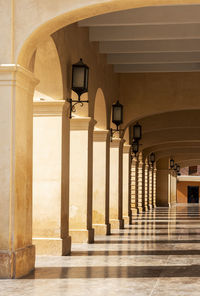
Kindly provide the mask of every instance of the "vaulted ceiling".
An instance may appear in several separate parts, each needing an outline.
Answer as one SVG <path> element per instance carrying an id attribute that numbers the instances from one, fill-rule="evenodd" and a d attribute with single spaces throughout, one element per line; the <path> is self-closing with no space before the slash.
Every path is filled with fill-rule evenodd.
<path id="1" fill-rule="evenodd" d="M 200 71 L 200 5 L 180 5 L 178 6 L 168 6 L 146 7 L 106 14 L 84 20 L 79 22 L 79 26 L 85 27 L 89 27 L 90 41 L 99 41 L 99 52 L 107 55 L 108 63 L 114 65 L 115 72 L 122 73 L 155 72 L 191 72 Z"/>

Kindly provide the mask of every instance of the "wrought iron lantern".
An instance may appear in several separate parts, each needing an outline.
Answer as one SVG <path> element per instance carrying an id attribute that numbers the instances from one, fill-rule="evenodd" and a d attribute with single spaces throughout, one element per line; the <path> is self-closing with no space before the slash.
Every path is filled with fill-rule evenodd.
<path id="1" fill-rule="evenodd" d="M 82 104 L 80 105 L 83 106 L 83 103 L 87 103 L 90 101 L 86 100 L 81 100 L 81 95 L 84 93 L 88 92 L 88 88 L 89 72 L 89 67 L 85 64 L 84 64 L 82 59 L 81 58 L 79 62 L 72 65 L 72 84 L 71 88 L 78 96 L 78 100 L 68 99 L 67 100 L 70 104 L 70 116 L 68 117 L 72 118 L 72 112 L 76 112 L 75 106 L 78 104 Z"/>
<path id="2" fill-rule="evenodd" d="M 175 163 L 174 166 L 174 171 L 177 171 L 177 163 Z"/>
<path id="3" fill-rule="evenodd" d="M 116 102 L 116 103 L 112 105 L 112 121 L 116 126 L 118 128 L 114 129 L 111 128 L 111 140 L 112 142 L 112 138 L 115 132 L 122 131 L 122 129 L 119 129 L 119 127 L 123 122 L 123 105 L 119 103 L 119 101 Z"/>
<path id="4" fill-rule="evenodd" d="M 151 153 L 150 156 L 150 161 L 152 164 L 153 165 L 155 161 L 155 153 Z"/>
<path id="5" fill-rule="evenodd" d="M 139 150 L 139 142 L 135 140 L 132 142 L 132 151 L 135 155 L 135 157 L 138 152 Z"/>
<path id="6" fill-rule="evenodd" d="M 180 165 L 177 164 L 177 168 L 176 169 L 177 173 L 180 173 Z"/>
<path id="7" fill-rule="evenodd" d="M 142 129 L 141 125 L 137 122 L 133 127 L 133 139 L 137 141 L 141 140 L 142 136 Z"/>
<path id="8" fill-rule="evenodd" d="M 170 159 L 170 169 L 173 169 L 174 167 L 174 160 L 172 159 Z"/>

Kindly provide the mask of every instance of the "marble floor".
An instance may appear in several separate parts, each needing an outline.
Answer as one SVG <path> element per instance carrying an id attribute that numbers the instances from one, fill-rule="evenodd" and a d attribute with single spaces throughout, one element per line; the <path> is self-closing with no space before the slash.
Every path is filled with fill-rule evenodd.
<path id="1" fill-rule="evenodd" d="M 134 296 L 191 296 L 200 295 L 200 206 L 178 205 L 170 208 L 158 208 L 148 213 L 144 213 L 133 219 L 133 224 L 128 226 L 123 230 L 115 230 L 111 236 L 106 236 L 96 237 L 95 244 L 79 244 L 73 245 L 71 256 L 62 257 L 38 256 L 36 263 L 36 270 L 31 274 L 23 279 L 13 280 L 0 280 L 0 296 L 41 296 L 45 295 L 52 296 L 81 296 L 86 295 L 105 296 Z"/>

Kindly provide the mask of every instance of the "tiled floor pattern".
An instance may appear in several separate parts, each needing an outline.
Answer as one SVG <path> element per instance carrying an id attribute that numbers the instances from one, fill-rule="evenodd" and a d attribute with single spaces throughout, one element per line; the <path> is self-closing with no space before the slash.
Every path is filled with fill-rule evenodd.
<path id="1" fill-rule="evenodd" d="M 64 257 L 37 256 L 36 269 L 30 276 L 25 278 L 16 280 L 0 280 L 0 296 L 7 296 L 76 296 L 90 295 L 101 296 L 173 296 L 200 296 L 200 207 L 197 205 L 190 206 L 184 205 L 178 205 L 170 208 L 158 208 L 148 213 L 144 213 L 133 219 L 133 225 L 127 226 L 125 230 L 115 230 L 111 236 L 105 236 L 97 237 L 95 244 L 79 244 L 73 245 L 72 255 Z"/>

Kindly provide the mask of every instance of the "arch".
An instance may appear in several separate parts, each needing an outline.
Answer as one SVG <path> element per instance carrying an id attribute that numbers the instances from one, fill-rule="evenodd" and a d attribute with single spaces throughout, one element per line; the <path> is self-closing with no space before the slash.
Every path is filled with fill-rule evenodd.
<path id="1" fill-rule="evenodd" d="M 19 28 L 17 36 L 16 49 L 16 55 L 17 62 L 27 68 L 28 68 L 31 57 L 39 41 L 43 39 L 47 34 L 50 35 L 61 28 L 81 20 L 87 18 L 111 12 L 119 11 L 136 8 L 151 6 L 167 5 L 194 4 L 200 3 L 200 0 L 180 0 L 182 1 L 174 0 L 144 0 L 140 1 L 136 0 L 132 1 L 128 0 L 106 0 L 97 2 L 94 4 L 93 0 L 85 0 L 80 2 L 79 0 L 67 1 L 61 0 L 58 6 L 56 1 L 49 2 L 45 1 L 37 5 L 35 12 L 33 7 L 30 14 L 23 10 L 27 6 L 23 2 L 17 7 L 19 11 L 15 14 L 19 17 L 18 22 Z M 24 15 L 30 19 L 25 23 L 27 24 L 24 28 Z M 20 8 L 23 12 L 23 17 L 20 17 Z M 29 9 L 28 5 L 27 9 Z"/>
<path id="2" fill-rule="evenodd" d="M 101 88 L 98 88 L 96 93 L 95 100 L 94 105 L 95 103 L 94 110 L 94 118 L 97 122 L 95 126 L 96 128 L 101 129 L 107 129 L 107 115 L 106 104 L 104 94 Z"/>
<path id="3" fill-rule="evenodd" d="M 40 83 L 36 86 L 34 96 L 34 100 L 38 101 L 39 100 L 54 100 L 63 99 L 63 82 L 60 61 L 57 49 L 53 40 L 51 37 L 47 37 L 38 47 L 35 54 L 34 71 L 35 76 L 39 79 Z"/>

